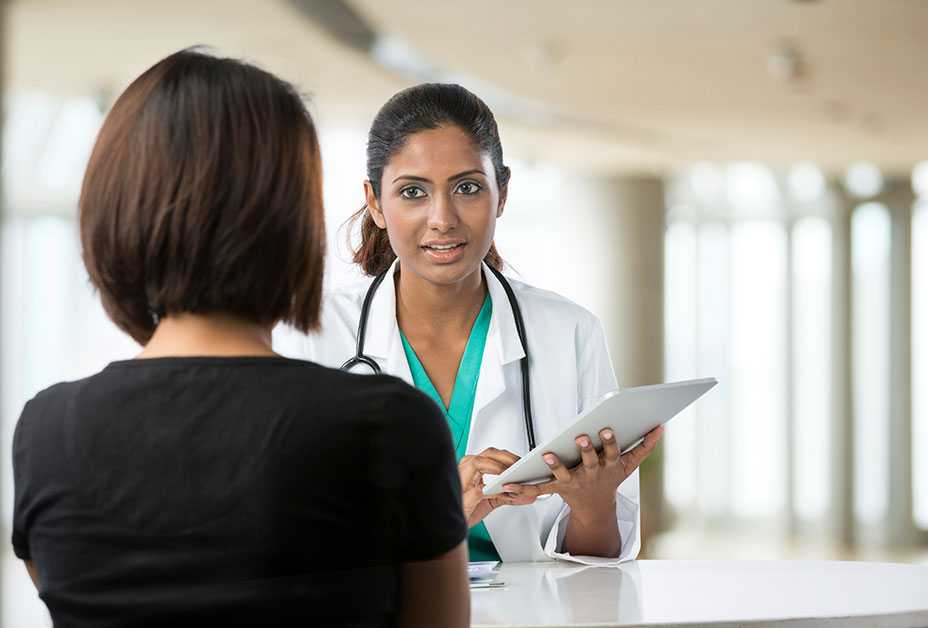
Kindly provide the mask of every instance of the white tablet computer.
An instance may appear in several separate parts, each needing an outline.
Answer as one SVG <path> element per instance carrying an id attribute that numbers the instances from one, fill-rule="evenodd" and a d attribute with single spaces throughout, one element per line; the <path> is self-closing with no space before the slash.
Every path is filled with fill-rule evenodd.
<path id="1" fill-rule="evenodd" d="M 535 483 L 545 481 L 552 477 L 550 470 L 542 458 L 543 453 L 554 452 L 564 465 L 571 468 L 580 462 L 580 452 L 575 440 L 580 434 L 587 434 L 598 452 L 603 447 L 598 433 L 605 428 L 612 428 L 624 453 L 640 443 L 649 431 L 667 422 L 717 384 L 716 378 L 701 379 L 623 389 L 607 395 L 592 408 L 577 417 L 573 423 L 553 438 L 532 450 L 499 476 L 488 476 L 484 495 L 499 494 L 506 483 Z"/>

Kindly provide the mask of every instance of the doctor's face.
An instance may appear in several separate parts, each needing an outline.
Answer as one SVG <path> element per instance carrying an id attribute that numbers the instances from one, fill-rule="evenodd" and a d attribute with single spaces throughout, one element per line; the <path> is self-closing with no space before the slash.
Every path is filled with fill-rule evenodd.
<path id="1" fill-rule="evenodd" d="M 393 156 L 383 170 L 380 199 L 376 199 L 369 183 L 365 184 L 368 206 L 377 225 L 387 230 L 391 246 L 400 260 L 402 272 L 411 272 L 432 283 L 446 285 L 457 283 L 479 272 L 481 262 L 493 242 L 496 220 L 502 214 L 506 191 L 499 189 L 490 155 L 482 152 L 469 135 L 456 126 L 450 125 L 416 133 L 408 137 L 402 149 Z"/>

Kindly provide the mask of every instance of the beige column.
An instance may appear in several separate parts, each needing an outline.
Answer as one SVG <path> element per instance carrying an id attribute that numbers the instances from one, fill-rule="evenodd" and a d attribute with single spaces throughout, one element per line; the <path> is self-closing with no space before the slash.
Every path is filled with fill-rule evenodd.
<path id="1" fill-rule="evenodd" d="M 891 545 L 907 545 L 915 542 L 916 534 L 913 517 L 912 490 L 912 379 L 911 260 L 911 239 L 912 213 L 915 200 L 909 178 L 888 181 L 879 200 L 889 208 L 892 227 L 890 262 L 890 363 L 889 384 L 890 400 L 888 468 L 888 514 L 886 542 Z"/>
<path id="2" fill-rule="evenodd" d="M 829 188 L 832 204 L 832 327 L 831 360 L 832 366 L 830 439 L 831 443 L 829 509 L 829 527 L 832 537 L 841 545 L 849 548 L 855 544 L 854 490 L 854 432 L 852 318 L 852 289 L 851 220 L 854 203 L 846 194 L 840 182 L 836 181 Z"/>
<path id="3" fill-rule="evenodd" d="M 621 386 L 628 387 L 663 382 L 664 328 L 663 301 L 665 212 L 664 184 L 660 178 L 647 176 L 621 176 L 602 180 L 600 190 L 603 241 L 609 245 L 604 257 L 609 265 L 605 274 L 605 311 L 612 313 L 604 323 L 617 376 Z M 663 528 L 663 454 L 660 448 L 646 461 L 641 470 L 643 546 L 646 552 L 647 535 Z"/>
<path id="4" fill-rule="evenodd" d="M 613 359 L 620 384 L 626 387 L 659 383 L 663 376 L 663 305 L 665 206 L 663 181 L 654 177 L 616 177 L 605 182 L 612 204 L 604 209 L 603 228 L 608 235 L 605 239 L 610 245 L 609 256 L 611 267 L 608 272 L 609 285 L 603 287 L 608 291 L 608 310 L 613 312 L 611 319 L 603 322 L 607 329 Z"/>

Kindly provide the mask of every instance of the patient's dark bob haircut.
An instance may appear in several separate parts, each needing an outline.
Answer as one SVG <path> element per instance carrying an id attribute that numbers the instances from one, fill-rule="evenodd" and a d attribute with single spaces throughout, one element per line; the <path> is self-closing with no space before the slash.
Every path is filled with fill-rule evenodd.
<path id="1" fill-rule="evenodd" d="M 144 72 L 120 95 L 102 126 L 86 170 L 79 203 L 83 259 L 93 285 L 98 289 L 106 312 L 118 326 L 143 345 L 147 343 L 161 318 L 181 313 L 226 313 L 265 325 L 283 321 L 304 332 L 318 327 L 325 243 L 319 146 L 315 126 L 296 88 L 273 75 L 241 61 L 213 56 L 194 48 L 174 53 Z"/>

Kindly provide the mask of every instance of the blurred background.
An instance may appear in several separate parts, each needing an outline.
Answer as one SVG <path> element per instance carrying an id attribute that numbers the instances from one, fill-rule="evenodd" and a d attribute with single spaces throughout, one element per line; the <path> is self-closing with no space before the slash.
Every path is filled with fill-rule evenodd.
<path id="1" fill-rule="evenodd" d="M 498 226 L 498 246 L 515 276 L 569 297 L 603 318 L 620 382 L 627 386 L 706 376 L 718 377 L 720 386 L 671 424 L 659 455 L 651 458 L 642 474 L 646 558 L 830 558 L 928 562 L 928 160 L 928 116 L 925 112 L 928 3 L 903 0 L 703 0 L 699 2 L 491 0 L 416 2 L 409 0 L 163 0 L 154 3 L 101 0 L 22 0 L 5 2 L 3 18 L 2 235 L 0 246 L 0 413 L 2 417 L 2 626 L 49 626 L 43 607 L 9 545 L 12 485 L 9 450 L 12 431 L 24 401 L 55 381 L 80 378 L 140 349 L 107 320 L 80 264 L 75 202 L 95 134 L 115 97 L 142 71 L 170 52 L 198 43 L 249 60 L 301 86 L 321 131 L 330 250 L 326 281 L 330 287 L 359 276 L 349 263 L 343 222 L 361 205 L 366 130 L 378 107 L 398 89 L 423 81 L 459 82 L 482 96 L 496 113 L 512 178 L 507 209 Z M 288 336 L 281 333 L 279 351 L 288 352 Z"/>

